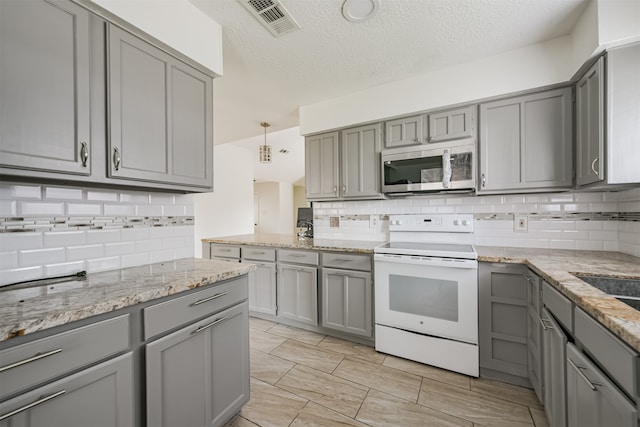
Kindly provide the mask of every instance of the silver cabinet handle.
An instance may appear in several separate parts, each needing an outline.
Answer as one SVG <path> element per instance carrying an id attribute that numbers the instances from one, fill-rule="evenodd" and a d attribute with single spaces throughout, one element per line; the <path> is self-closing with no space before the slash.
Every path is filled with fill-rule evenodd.
<path id="1" fill-rule="evenodd" d="M 254 253 L 252 254 L 259 255 L 263 255 L 266 253 L 263 251 L 255 251 L 251 253 Z"/>
<path id="2" fill-rule="evenodd" d="M 114 148 L 113 159 L 114 167 L 117 172 L 120 169 L 121 159 L 120 151 L 118 147 L 116 147 Z"/>
<path id="3" fill-rule="evenodd" d="M 582 370 L 587 368 L 577 366 L 569 357 L 567 360 L 570 365 L 576 370 L 579 375 L 587 384 L 591 390 L 596 391 L 597 391 L 596 385 L 600 385 L 601 384 L 596 384 L 591 381 L 582 371 Z"/>
<path id="4" fill-rule="evenodd" d="M 4 372 L 17 367 L 33 362 L 62 352 L 62 348 L 57 348 L 59 349 L 52 350 L 44 353 L 40 353 L 33 356 L 29 358 L 6 366 L 0 367 L 0 373 Z"/>
<path id="5" fill-rule="evenodd" d="M 222 292 L 224 293 L 219 293 L 209 297 L 199 300 L 195 301 L 197 302 L 192 303 L 192 306 L 196 306 L 207 302 L 213 300 L 217 299 L 224 296 L 228 294 L 228 292 Z"/>
<path id="6" fill-rule="evenodd" d="M 554 329 L 553 325 L 551 324 L 549 320 L 540 318 L 540 322 L 542 326 L 543 330 Z"/>
<path id="7" fill-rule="evenodd" d="M 443 179 L 442 183 L 444 188 L 449 188 L 452 174 L 452 168 L 451 164 L 450 153 L 448 149 L 445 149 L 442 156 L 442 161 Z"/>
<path id="8" fill-rule="evenodd" d="M 53 399 L 66 393 L 64 389 L 48 396 L 43 397 L 40 399 L 8 413 L 0 415 L 0 421 L 2 421 L 13 416 Z"/>
<path id="9" fill-rule="evenodd" d="M 224 317 L 217 319 L 210 323 L 199 327 L 195 330 L 194 329 L 193 334 L 201 332 L 216 325 L 217 324 L 227 320 L 227 317 Z"/>
<path id="10" fill-rule="evenodd" d="M 304 257 L 306 256 L 303 254 L 290 254 L 291 257 L 299 258 Z"/>
<path id="11" fill-rule="evenodd" d="M 413 141 L 417 143 L 420 143 L 421 142 L 420 138 L 414 138 L 414 139 Z"/>
<path id="12" fill-rule="evenodd" d="M 231 252 L 231 249 L 223 249 L 222 248 L 218 249 L 220 252 Z"/>
<path id="13" fill-rule="evenodd" d="M 597 175 L 599 175 L 599 174 L 595 167 L 596 163 L 599 161 L 599 157 L 597 157 L 592 161 L 591 166 L 591 168 L 593 172 Z"/>
<path id="14" fill-rule="evenodd" d="M 349 262 L 353 261 L 352 259 L 348 258 L 336 258 L 335 261 L 340 262 Z"/>
<path id="15" fill-rule="evenodd" d="M 481 176 L 482 187 L 485 187 L 486 185 L 486 177 L 484 173 Z"/>
<path id="16" fill-rule="evenodd" d="M 342 190 L 343 194 L 347 192 L 347 187 L 345 183 L 342 187 Z"/>
<path id="17" fill-rule="evenodd" d="M 81 144 L 80 156 L 82 167 L 87 167 L 87 162 L 89 157 L 89 153 L 87 143 L 84 141 L 82 141 Z"/>

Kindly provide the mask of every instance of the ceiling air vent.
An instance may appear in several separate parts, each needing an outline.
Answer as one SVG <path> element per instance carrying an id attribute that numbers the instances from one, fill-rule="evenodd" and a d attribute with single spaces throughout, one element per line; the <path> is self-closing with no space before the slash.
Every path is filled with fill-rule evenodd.
<path id="1" fill-rule="evenodd" d="M 301 28 L 281 3 L 277 0 L 238 0 L 274 37 L 278 37 L 284 34 L 300 29 Z"/>

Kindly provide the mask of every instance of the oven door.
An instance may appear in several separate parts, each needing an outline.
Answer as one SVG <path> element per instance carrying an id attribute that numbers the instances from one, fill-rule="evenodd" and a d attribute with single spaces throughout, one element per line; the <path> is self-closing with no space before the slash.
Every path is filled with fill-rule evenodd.
<path id="1" fill-rule="evenodd" d="M 409 331 L 476 344 L 478 340 L 477 271 L 477 261 L 469 260 L 416 256 L 375 254 L 375 311 L 376 323 Z"/>

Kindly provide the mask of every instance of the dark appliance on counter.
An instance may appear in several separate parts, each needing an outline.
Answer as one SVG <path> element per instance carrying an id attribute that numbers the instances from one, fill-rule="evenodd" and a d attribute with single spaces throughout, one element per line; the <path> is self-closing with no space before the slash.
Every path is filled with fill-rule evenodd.
<path id="1" fill-rule="evenodd" d="M 298 233 L 299 237 L 306 237 L 313 238 L 313 208 L 307 207 L 298 208 L 296 227 L 300 228 L 306 228 L 306 230 L 300 233 Z"/>

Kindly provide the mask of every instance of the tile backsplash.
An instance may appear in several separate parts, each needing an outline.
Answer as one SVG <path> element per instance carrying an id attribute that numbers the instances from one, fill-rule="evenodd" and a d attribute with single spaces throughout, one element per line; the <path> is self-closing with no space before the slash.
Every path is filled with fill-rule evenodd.
<path id="1" fill-rule="evenodd" d="M 618 192 L 551 193 L 545 194 L 482 196 L 439 195 L 372 201 L 314 202 L 314 234 L 316 238 L 379 241 L 388 240 L 388 214 L 430 213 L 468 213 L 474 215 L 474 243 L 479 246 L 500 246 L 619 251 L 640 257 L 640 188 Z M 525 214 L 528 219 L 528 231 L 514 231 L 514 214 Z"/>
<path id="2" fill-rule="evenodd" d="M 90 189 L 74 187 L 1 182 L 0 187 L 0 285 L 46 277 L 70 274 L 84 270 L 90 273 L 165 261 L 194 256 L 194 209 L 192 197 L 179 194 L 106 189 Z"/>

